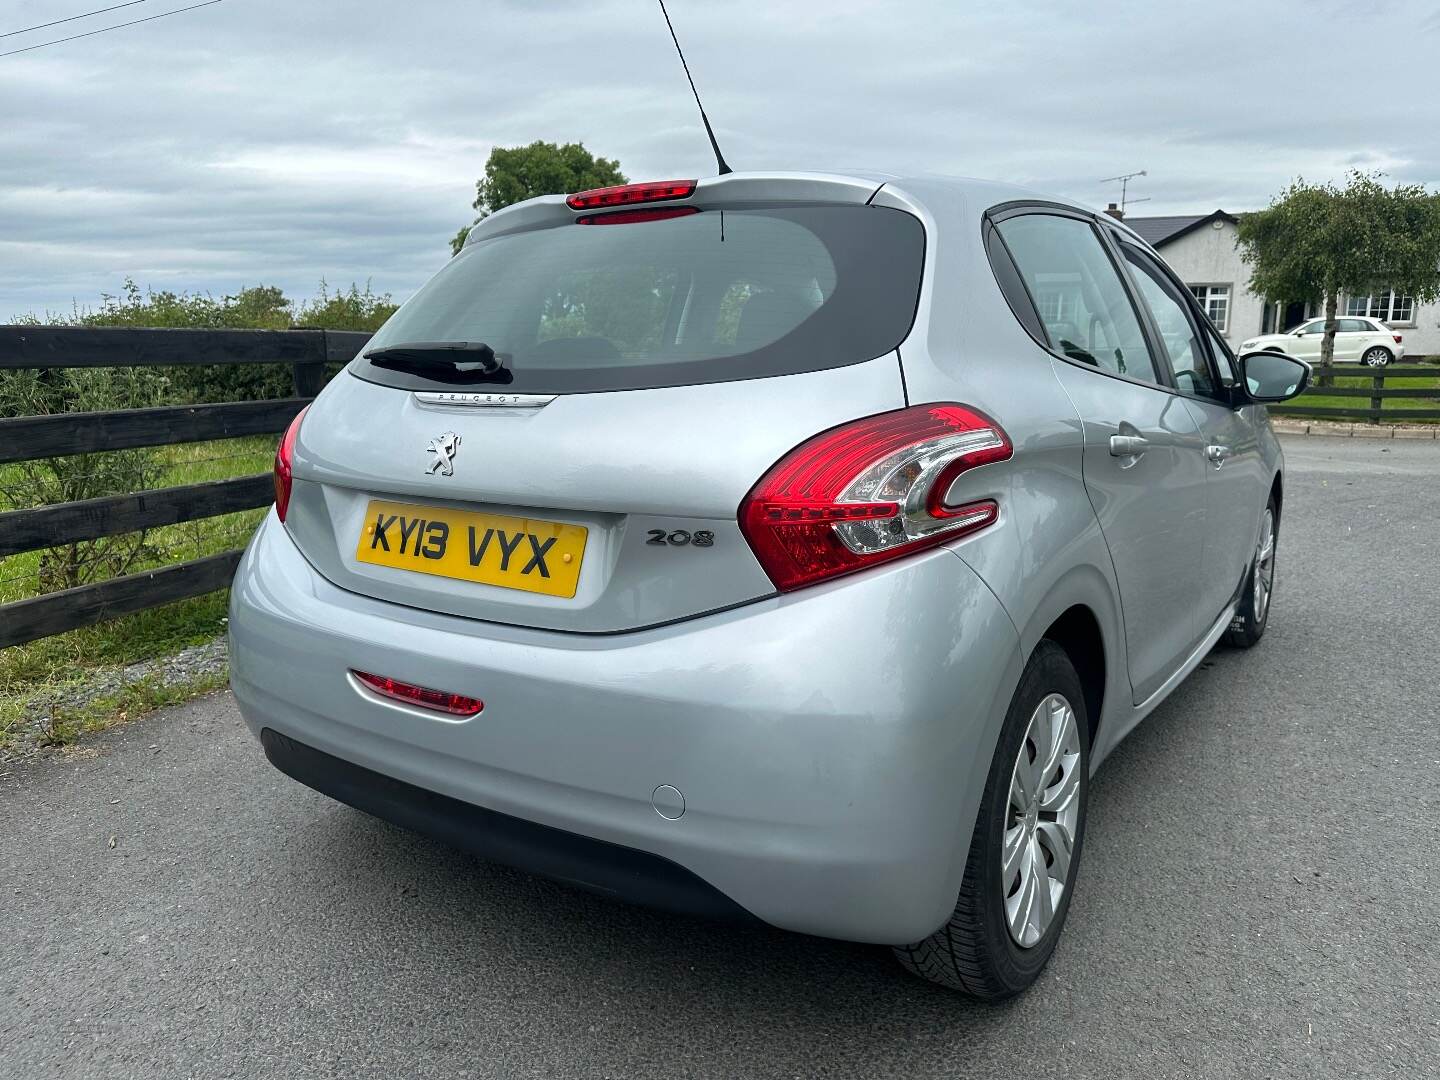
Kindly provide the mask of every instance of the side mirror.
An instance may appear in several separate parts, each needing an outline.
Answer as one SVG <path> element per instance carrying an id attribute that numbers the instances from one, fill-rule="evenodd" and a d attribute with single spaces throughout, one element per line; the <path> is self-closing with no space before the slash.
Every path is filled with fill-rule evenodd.
<path id="1" fill-rule="evenodd" d="M 1243 354 L 1238 359 L 1241 376 L 1250 398 L 1260 402 L 1279 402 L 1298 396 L 1308 387 L 1311 376 L 1311 366 L 1303 361 L 1279 352 L 1261 351 Z"/>
<path id="2" fill-rule="evenodd" d="M 1294 331 L 1292 336 L 1301 337 L 1305 336 L 1306 332 L 1303 328 Z"/>

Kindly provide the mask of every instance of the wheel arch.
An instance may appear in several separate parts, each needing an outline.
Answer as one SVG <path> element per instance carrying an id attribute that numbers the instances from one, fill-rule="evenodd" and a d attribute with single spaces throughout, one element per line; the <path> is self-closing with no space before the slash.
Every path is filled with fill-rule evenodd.
<path id="1" fill-rule="evenodd" d="M 1027 660 L 1041 640 L 1052 641 L 1064 650 L 1075 667 L 1083 688 L 1094 765 L 1105 753 L 1097 741 L 1108 726 L 1106 713 L 1129 702 L 1130 690 L 1124 642 L 1123 618 L 1112 581 L 1096 567 L 1082 565 L 1074 568 L 1056 582 L 1034 610 L 1021 640 Z"/>
<path id="2" fill-rule="evenodd" d="M 1075 604 L 1063 612 L 1046 630 L 1041 639 L 1055 643 L 1067 654 L 1080 680 L 1085 701 L 1088 733 L 1093 746 L 1104 707 L 1107 671 L 1107 660 L 1099 622 L 1092 610 L 1084 604 Z"/>

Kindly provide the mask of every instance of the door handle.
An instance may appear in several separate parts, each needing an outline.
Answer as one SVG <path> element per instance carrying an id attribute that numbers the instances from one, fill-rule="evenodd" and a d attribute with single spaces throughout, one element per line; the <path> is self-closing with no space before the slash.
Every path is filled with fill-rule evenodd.
<path id="1" fill-rule="evenodd" d="M 1208 460 L 1218 468 L 1221 467 L 1232 451 L 1228 446 L 1218 445 L 1206 445 L 1205 454 Z"/>
<path id="2" fill-rule="evenodd" d="M 1149 441 L 1142 436 L 1134 435 L 1117 435 L 1110 436 L 1109 445 L 1109 451 L 1112 456 L 1121 457 L 1137 457 L 1145 453 L 1149 447 Z"/>

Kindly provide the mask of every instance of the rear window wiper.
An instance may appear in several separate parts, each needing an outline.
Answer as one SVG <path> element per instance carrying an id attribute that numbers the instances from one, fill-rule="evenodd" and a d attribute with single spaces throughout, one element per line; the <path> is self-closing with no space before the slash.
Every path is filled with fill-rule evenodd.
<path id="1" fill-rule="evenodd" d="M 427 368 L 464 373 L 471 377 L 469 381 L 489 381 L 508 383 L 513 379 L 513 374 L 506 366 L 510 358 L 509 354 L 498 354 L 485 342 L 452 341 L 448 342 L 412 342 L 374 348 L 362 354 L 365 359 L 384 367 L 411 370 Z"/>

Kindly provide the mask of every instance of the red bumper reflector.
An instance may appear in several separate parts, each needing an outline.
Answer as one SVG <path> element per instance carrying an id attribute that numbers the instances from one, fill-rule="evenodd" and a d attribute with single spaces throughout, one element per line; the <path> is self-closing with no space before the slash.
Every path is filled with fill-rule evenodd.
<path id="1" fill-rule="evenodd" d="M 484 705 L 480 699 L 405 683 L 386 677 L 352 669 L 352 674 L 371 690 L 381 695 L 406 703 L 457 716 L 472 716 L 482 712 Z"/>

